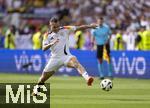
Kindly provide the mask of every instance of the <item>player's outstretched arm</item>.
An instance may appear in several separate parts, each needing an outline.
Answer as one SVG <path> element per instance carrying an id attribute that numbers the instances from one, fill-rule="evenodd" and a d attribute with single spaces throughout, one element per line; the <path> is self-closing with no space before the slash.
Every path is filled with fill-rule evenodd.
<path id="1" fill-rule="evenodd" d="M 97 24 L 91 24 L 89 25 L 74 26 L 64 26 L 59 28 L 61 29 L 65 28 L 63 29 L 69 29 L 77 31 L 79 30 L 83 30 L 91 28 L 94 28 L 98 26 Z"/>
<path id="2" fill-rule="evenodd" d="M 76 26 L 76 31 L 81 30 L 83 30 L 93 28 L 97 27 L 97 24 L 89 24 L 91 25 L 86 25 Z"/>
<path id="3" fill-rule="evenodd" d="M 51 42 L 51 43 L 43 45 L 42 48 L 43 51 L 46 51 L 47 50 L 52 46 L 58 42 L 59 42 L 59 39 L 56 39 Z"/>

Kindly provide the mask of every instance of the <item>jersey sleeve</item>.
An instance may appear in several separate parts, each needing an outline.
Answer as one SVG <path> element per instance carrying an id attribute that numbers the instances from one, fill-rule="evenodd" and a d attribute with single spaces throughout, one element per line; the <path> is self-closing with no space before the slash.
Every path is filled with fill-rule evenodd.
<path id="1" fill-rule="evenodd" d="M 76 26 L 64 26 L 62 27 L 68 31 L 68 33 L 73 32 L 75 32 L 77 28 Z"/>

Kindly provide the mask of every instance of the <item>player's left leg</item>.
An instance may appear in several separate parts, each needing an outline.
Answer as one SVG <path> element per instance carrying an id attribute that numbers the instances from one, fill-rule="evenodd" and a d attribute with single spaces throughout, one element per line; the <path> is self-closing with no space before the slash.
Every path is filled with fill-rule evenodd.
<path id="1" fill-rule="evenodd" d="M 63 63 L 61 64 L 59 59 L 50 59 L 45 67 L 41 76 L 39 79 L 37 84 L 33 91 L 32 96 L 37 96 L 38 92 L 40 91 L 40 87 L 44 85 L 45 81 L 47 81 L 56 71 L 57 70 L 63 65 Z"/>
<path id="2" fill-rule="evenodd" d="M 50 72 L 43 72 L 41 76 L 38 81 L 38 85 L 41 85 L 45 83 L 45 81 L 47 81 L 55 72 L 56 71 L 52 71 Z"/>
<path id="3" fill-rule="evenodd" d="M 87 72 L 83 66 L 79 63 L 76 57 L 71 57 L 67 63 L 67 65 L 66 63 L 67 67 L 75 68 L 79 73 L 79 74 L 83 76 L 83 77 L 87 82 L 88 86 L 91 86 L 94 80 L 93 77 L 89 76 Z"/>
<path id="4" fill-rule="evenodd" d="M 108 76 L 112 78 L 113 76 L 113 72 L 111 60 L 110 51 L 110 47 L 109 43 L 105 45 L 108 57 Z"/>
<path id="5" fill-rule="evenodd" d="M 40 87 L 44 85 L 45 84 L 45 80 L 46 82 L 55 72 L 56 71 L 52 71 L 50 72 L 43 72 L 40 78 L 39 79 L 37 84 L 32 93 L 32 96 L 37 96 L 37 92 L 40 92 Z"/>

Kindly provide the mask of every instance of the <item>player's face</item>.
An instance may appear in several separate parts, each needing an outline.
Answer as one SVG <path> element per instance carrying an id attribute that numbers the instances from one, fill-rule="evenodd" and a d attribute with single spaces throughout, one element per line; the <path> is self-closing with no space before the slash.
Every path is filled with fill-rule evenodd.
<path id="1" fill-rule="evenodd" d="M 60 25 L 59 22 L 49 22 L 50 29 L 53 31 L 58 31 L 60 29 L 58 29 Z"/>
<path id="2" fill-rule="evenodd" d="M 103 23 L 103 19 L 97 19 L 97 21 L 98 25 L 102 25 Z"/>

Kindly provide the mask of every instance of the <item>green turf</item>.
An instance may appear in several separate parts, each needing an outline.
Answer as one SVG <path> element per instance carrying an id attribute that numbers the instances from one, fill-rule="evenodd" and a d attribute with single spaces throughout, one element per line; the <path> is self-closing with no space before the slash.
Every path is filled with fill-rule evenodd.
<path id="1" fill-rule="evenodd" d="M 54 76 L 49 80 L 47 81 L 51 83 L 51 108 L 150 108 L 150 80 L 146 80 L 128 79 L 117 79 L 119 78 L 114 79 L 113 84 L 114 82 L 114 86 L 112 90 L 108 92 L 106 92 L 100 89 L 99 85 L 99 81 L 96 77 L 93 87 L 87 87 L 83 78 L 79 77 L 58 77 Z M 0 74 L 0 81 L 1 83 L 20 82 L 27 82 L 32 83 L 36 82 L 39 76 L 40 75 L 28 75 L 4 74 Z"/>

